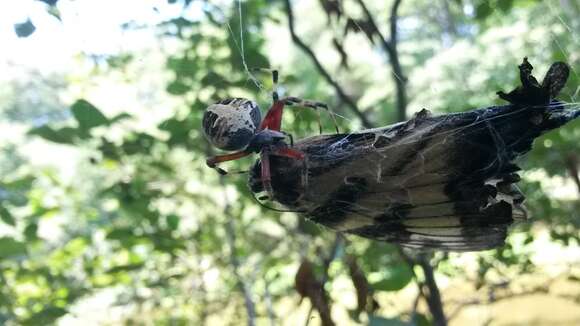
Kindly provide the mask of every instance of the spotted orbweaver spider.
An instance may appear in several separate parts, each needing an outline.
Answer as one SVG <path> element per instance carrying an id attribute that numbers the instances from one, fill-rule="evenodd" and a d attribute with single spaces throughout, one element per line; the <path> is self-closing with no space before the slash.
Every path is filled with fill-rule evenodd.
<path id="1" fill-rule="evenodd" d="M 205 162 L 208 166 L 217 170 L 220 174 L 224 175 L 228 172 L 216 165 L 221 163 L 239 159 L 255 153 L 259 153 L 261 162 L 261 182 L 270 199 L 274 198 L 271 182 L 270 161 L 270 155 L 283 156 L 298 160 L 305 161 L 305 154 L 292 148 L 293 140 L 290 134 L 281 131 L 281 122 L 284 106 L 296 106 L 316 109 L 320 131 L 322 132 L 319 109 L 324 109 L 329 113 L 333 120 L 337 133 L 339 132 L 336 120 L 326 104 L 320 102 L 305 100 L 295 97 L 289 97 L 279 98 L 276 88 L 278 73 L 274 70 L 272 74 L 275 89 L 272 93 L 273 103 L 262 121 L 259 107 L 256 102 L 242 98 L 233 98 L 225 99 L 211 105 L 205 110 L 202 122 L 203 132 L 207 140 L 215 147 L 223 150 L 236 152 L 228 154 L 209 157 Z M 287 136 L 290 140 L 290 146 L 285 141 Z"/>

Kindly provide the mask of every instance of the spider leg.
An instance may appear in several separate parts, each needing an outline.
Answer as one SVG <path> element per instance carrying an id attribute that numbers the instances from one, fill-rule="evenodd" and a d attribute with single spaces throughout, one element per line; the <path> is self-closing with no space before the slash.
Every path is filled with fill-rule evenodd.
<path id="1" fill-rule="evenodd" d="M 278 88 L 278 76 L 279 78 L 278 70 L 272 70 L 272 78 L 273 84 L 272 88 L 273 88 L 272 94 L 273 102 L 275 102 L 279 100 L 279 95 L 277 90 Z"/>
<path id="2" fill-rule="evenodd" d="M 290 146 L 293 147 L 294 145 L 294 139 L 292 135 L 292 134 L 282 131 L 279 131 L 289 138 L 290 142 Z"/>
<path id="3" fill-rule="evenodd" d="M 286 103 L 286 105 L 306 107 L 307 108 L 311 108 L 317 111 L 317 113 L 320 108 L 326 110 L 329 115 L 332 119 L 335 128 L 337 133 L 339 133 L 338 123 L 334 115 L 330 109 L 327 104 L 321 102 L 306 100 L 295 97 L 286 97 L 280 100 Z M 320 116 L 318 116 L 318 120 L 320 131 L 322 128 L 320 120 Z"/>
<path id="4" fill-rule="evenodd" d="M 219 173 L 222 175 L 226 175 L 228 172 L 225 170 L 218 167 L 217 168 L 217 164 L 228 161 L 236 160 L 240 158 L 242 158 L 251 154 L 251 152 L 242 151 L 229 154 L 209 157 L 206 161 L 207 166 L 214 169 Z"/>
<path id="5" fill-rule="evenodd" d="M 274 194 L 273 189 L 271 183 L 271 178 L 270 161 L 269 159 L 270 153 L 268 150 L 264 150 L 260 153 L 261 163 L 261 179 L 263 187 L 267 194 L 270 199 L 274 199 Z"/>
<path id="6" fill-rule="evenodd" d="M 272 83 L 273 81 L 272 88 L 272 94 L 273 102 L 275 102 L 279 100 L 279 95 L 277 91 L 278 82 L 279 78 L 279 73 L 277 69 L 263 68 L 252 68 L 249 70 L 253 71 L 270 72 L 272 76 Z"/>

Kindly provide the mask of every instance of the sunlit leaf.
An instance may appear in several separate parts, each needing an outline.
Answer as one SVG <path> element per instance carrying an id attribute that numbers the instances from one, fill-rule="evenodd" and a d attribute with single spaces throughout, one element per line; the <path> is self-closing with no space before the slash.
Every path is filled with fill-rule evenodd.
<path id="1" fill-rule="evenodd" d="M 384 268 L 382 278 L 378 281 L 371 283 L 371 287 L 376 290 L 387 291 L 397 291 L 405 287 L 413 278 L 413 274 L 411 270 L 407 265 L 403 264 L 404 265 L 399 265 L 391 266 Z"/>
<path id="2" fill-rule="evenodd" d="M 302 232 L 306 234 L 308 234 L 312 236 L 315 236 L 321 233 L 321 226 L 315 223 L 304 218 L 299 217 L 298 220 L 298 229 Z"/>

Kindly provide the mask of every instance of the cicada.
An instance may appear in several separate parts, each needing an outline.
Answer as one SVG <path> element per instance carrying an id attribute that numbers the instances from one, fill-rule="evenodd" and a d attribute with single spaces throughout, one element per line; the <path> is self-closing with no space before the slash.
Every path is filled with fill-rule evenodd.
<path id="1" fill-rule="evenodd" d="M 208 159 L 208 165 L 215 167 L 217 163 L 259 152 L 261 157 L 250 170 L 249 185 L 253 194 L 265 193 L 268 199 L 315 222 L 339 232 L 396 243 L 409 248 L 457 251 L 477 251 L 501 246 L 505 240 L 509 226 L 516 221 L 526 220 L 528 215 L 524 204 L 525 196 L 516 185 L 519 180 L 517 158 L 531 150 L 534 139 L 546 132 L 555 129 L 580 116 L 580 110 L 566 110 L 566 103 L 555 99 L 567 81 L 570 67 L 559 61 L 552 65 L 541 83 L 533 77 L 531 64 L 525 59 L 519 67 L 521 86 L 509 93 L 497 92 L 509 104 L 478 109 L 466 112 L 434 116 L 424 109 L 408 121 L 380 128 L 348 133 L 324 134 L 292 142 L 279 130 L 283 105 L 290 103 L 312 104 L 295 98 L 276 99 L 264 120 L 245 118 L 243 124 L 254 126 L 238 147 L 240 152 Z M 234 136 L 232 120 L 216 114 L 215 107 L 209 107 L 204 120 L 204 129 L 212 144 L 218 144 L 217 138 Z M 254 104 L 228 106 L 229 113 L 237 110 L 240 116 L 252 117 Z M 218 105 L 230 105 L 248 100 L 236 99 Z M 323 107 L 318 104 L 310 107 Z"/>

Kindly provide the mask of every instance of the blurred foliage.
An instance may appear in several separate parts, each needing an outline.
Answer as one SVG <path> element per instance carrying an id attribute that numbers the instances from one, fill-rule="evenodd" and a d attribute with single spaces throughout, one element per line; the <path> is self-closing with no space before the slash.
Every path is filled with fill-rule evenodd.
<path id="1" fill-rule="evenodd" d="M 66 109 L 56 94 L 68 85 L 58 78 L 18 80 L 2 86 L 0 117 L 27 127 L 26 141 L 44 140 L 57 151 L 64 145 L 79 158 L 72 178 L 66 179 L 56 169 L 32 166 L 13 143 L 0 146 L 0 219 L 6 230 L 0 237 L 0 324 L 47 325 L 66 315 L 82 320 L 77 304 L 105 293 L 113 293 L 116 300 L 109 305 L 125 307 L 124 322 L 131 324 L 202 324 L 220 318 L 236 325 L 247 320 L 248 299 L 255 305 L 255 318 L 261 322 L 285 320 L 288 304 L 298 310 L 299 298 L 306 298 L 320 312 L 342 306 L 349 310 L 351 321 L 370 325 L 431 325 L 428 309 L 408 310 L 395 314 L 381 300 L 416 288 L 424 279 L 394 245 L 353 238 L 337 243 L 333 233 L 291 214 L 273 212 L 255 204 L 242 176 L 220 177 L 203 163 L 212 150 L 199 132 L 203 109 L 218 99 L 239 96 L 256 99 L 264 111 L 270 102 L 271 74 L 245 68 L 280 68 L 282 89 L 290 94 L 327 103 L 341 116 L 341 129 L 354 129 L 360 125 L 321 77 L 307 56 L 293 47 L 273 50 L 272 30 L 287 33 L 284 5 L 277 1 L 247 1 L 224 7 L 205 1 L 171 1 L 167 3 L 186 9 L 198 4 L 199 18 L 175 17 L 152 27 L 160 41 L 177 41 L 179 50 L 167 51 L 163 72 L 172 73 L 165 90 L 180 104 L 148 131 L 135 126 L 140 117 L 126 111 L 113 115 L 82 98 Z M 575 69 L 562 100 L 576 102 L 580 48 L 578 42 L 580 7 L 572 0 L 558 6 L 548 1 L 495 1 L 473 0 L 437 1 L 414 0 L 402 2 L 399 47 L 407 78 L 411 113 L 425 106 L 442 113 L 495 104 L 495 91 L 511 89 L 517 82 L 516 65 L 527 54 L 541 72 L 554 60 L 565 60 Z M 476 289 L 538 271 L 532 250 L 538 227 L 549 230 L 551 239 L 565 247 L 578 248 L 580 220 L 578 193 L 571 199 L 550 196 L 547 185 L 553 178 L 571 183 L 578 166 L 580 120 L 539 139 L 523 166 L 530 170 L 522 184 L 535 222 L 517 226 L 504 248 L 471 255 L 473 265 L 464 265 L 459 254 L 436 253 L 433 262 L 442 276 L 470 282 Z M 367 48 L 383 60 L 383 67 L 349 52 L 368 42 L 358 30 L 343 36 L 332 35 L 341 21 L 332 21 L 333 7 L 315 5 L 302 10 L 296 20 L 305 38 L 325 61 L 326 66 L 371 119 L 383 125 L 394 121 L 393 86 L 386 56 L 370 44 Z M 289 110 L 283 128 L 300 138 L 318 130 L 313 112 Z M 135 55 L 125 53 L 107 58 L 106 75 L 133 69 Z M 329 38 L 342 37 L 349 66 L 341 66 Z M 344 279 L 350 279 L 349 292 L 358 302 L 354 305 L 341 302 L 339 289 Z M 378 21 L 388 21 L 388 12 L 380 1 L 367 1 Z M 26 37 L 35 31 L 31 20 L 14 27 L 18 36 Z M 345 1 L 343 11 L 359 20 L 361 16 L 355 1 Z M 248 169 L 249 160 L 228 164 L 231 170 Z M 58 1 L 44 1 L 53 15 Z M 273 56 L 284 51 L 283 67 Z"/>

